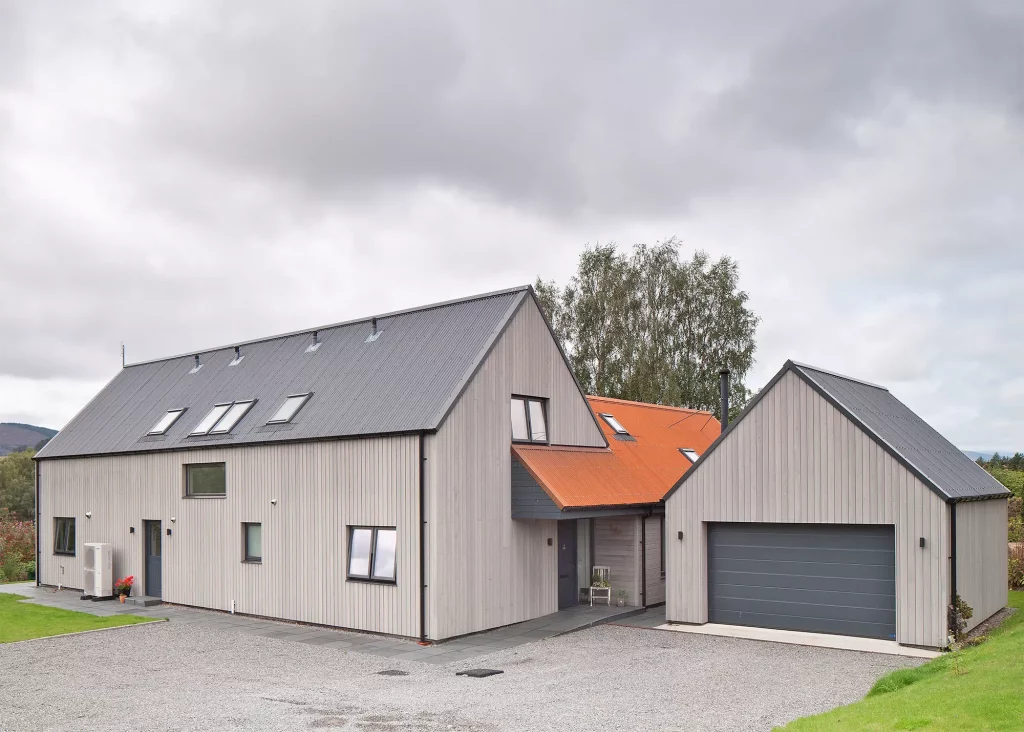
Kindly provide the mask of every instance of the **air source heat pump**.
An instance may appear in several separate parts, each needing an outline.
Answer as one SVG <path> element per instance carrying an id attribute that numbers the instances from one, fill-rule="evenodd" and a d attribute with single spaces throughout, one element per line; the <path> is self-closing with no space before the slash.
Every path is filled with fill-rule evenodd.
<path id="1" fill-rule="evenodd" d="M 108 543 L 84 543 L 84 564 L 83 597 L 105 598 L 113 596 L 112 545 Z"/>

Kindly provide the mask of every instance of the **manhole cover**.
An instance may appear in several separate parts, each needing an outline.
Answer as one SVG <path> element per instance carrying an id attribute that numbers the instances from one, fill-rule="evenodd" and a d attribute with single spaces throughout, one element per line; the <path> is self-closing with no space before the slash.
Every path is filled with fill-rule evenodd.
<path id="1" fill-rule="evenodd" d="M 457 672 L 456 675 L 467 676 L 477 678 L 481 678 L 503 673 L 501 670 L 487 669 L 480 668 L 482 669 L 473 669 Z"/>
<path id="2" fill-rule="evenodd" d="M 410 674 L 405 671 L 394 669 L 381 670 L 383 671 L 378 672 L 378 675 L 393 676 L 406 676 Z"/>

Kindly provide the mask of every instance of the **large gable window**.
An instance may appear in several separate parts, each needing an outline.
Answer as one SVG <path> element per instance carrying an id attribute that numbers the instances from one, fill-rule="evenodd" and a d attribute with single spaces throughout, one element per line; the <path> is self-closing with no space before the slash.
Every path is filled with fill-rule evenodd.
<path id="1" fill-rule="evenodd" d="M 254 404 L 256 400 L 245 400 L 218 404 L 210 411 L 190 434 L 190 436 L 213 434 L 228 434 Z"/>
<path id="2" fill-rule="evenodd" d="M 178 419 L 186 410 L 184 407 L 180 409 L 173 409 L 168 411 L 164 414 L 147 434 L 150 435 L 164 435 L 175 423 Z"/>
<path id="3" fill-rule="evenodd" d="M 512 397 L 511 406 L 512 440 L 519 442 L 537 442 L 544 443 L 548 442 L 548 436 L 546 424 L 546 405 L 545 400 L 523 397 Z"/>
<path id="4" fill-rule="evenodd" d="M 352 579 L 377 582 L 392 583 L 396 582 L 396 564 L 397 532 L 396 528 L 362 527 L 350 527 L 348 567 L 348 578 Z"/>

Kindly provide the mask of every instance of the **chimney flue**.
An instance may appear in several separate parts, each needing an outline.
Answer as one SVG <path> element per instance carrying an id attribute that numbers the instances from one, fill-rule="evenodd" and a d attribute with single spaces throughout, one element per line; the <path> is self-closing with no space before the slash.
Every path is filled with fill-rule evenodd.
<path id="1" fill-rule="evenodd" d="M 729 422 L 729 401 L 730 379 L 730 372 L 727 368 L 723 368 L 720 372 L 720 381 L 721 427 L 723 432 L 727 429 Z"/>

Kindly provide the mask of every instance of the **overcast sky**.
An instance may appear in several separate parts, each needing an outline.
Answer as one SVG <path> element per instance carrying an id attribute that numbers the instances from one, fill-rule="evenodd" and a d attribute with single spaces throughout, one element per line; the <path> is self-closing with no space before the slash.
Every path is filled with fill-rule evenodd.
<path id="1" fill-rule="evenodd" d="M 129 2 L 118 4 L 0 0 L 0 419 L 61 427 L 119 369 L 121 340 L 131 362 L 532 282 L 537 275 L 565 283 L 588 242 L 651 243 L 676 234 L 685 246 L 735 258 L 761 324 L 751 387 L 760 388 L 788 357 L 881 383 L 964 449 L 1024 449 L 1024 3 L 1007 2 L 508 2 Z"/>

